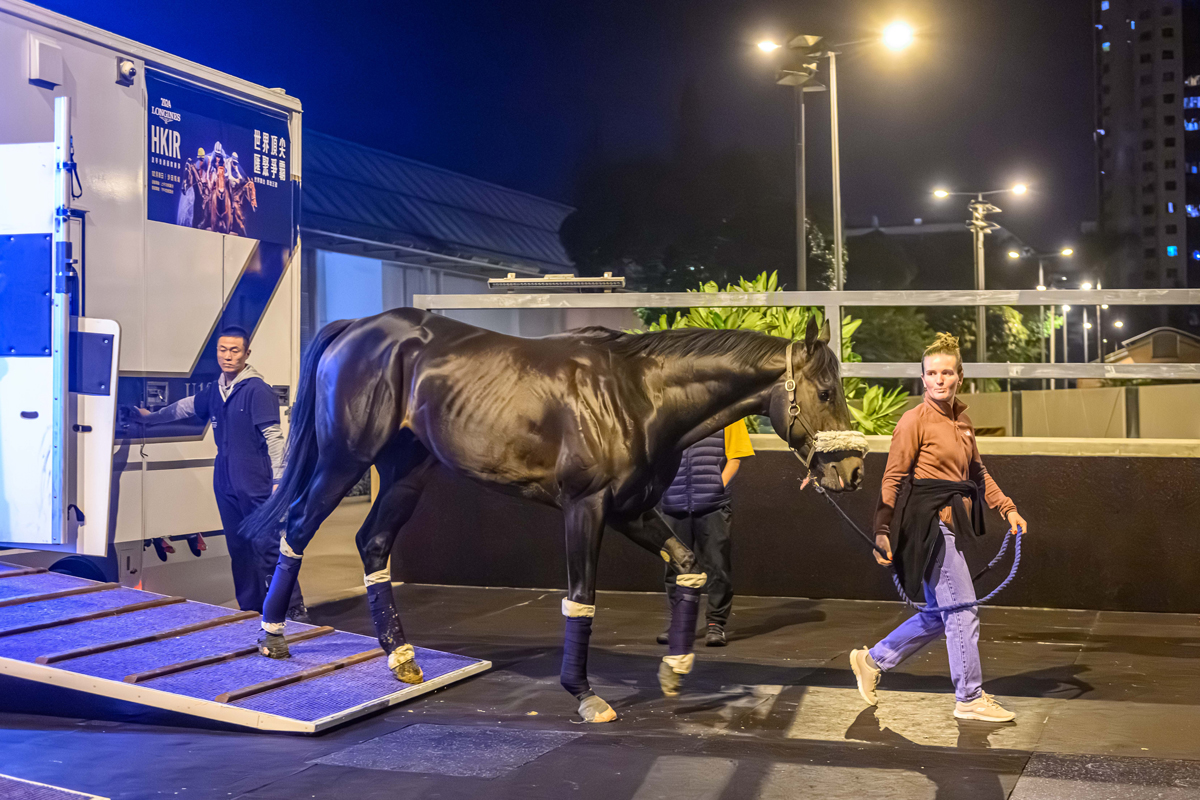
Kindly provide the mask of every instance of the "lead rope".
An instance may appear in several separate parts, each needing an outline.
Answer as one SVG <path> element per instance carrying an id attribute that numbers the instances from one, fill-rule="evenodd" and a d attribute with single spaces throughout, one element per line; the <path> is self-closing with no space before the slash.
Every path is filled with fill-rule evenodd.
<path id="1" fill-rule="evenodd" d="M 785 351 L 786 373 L 785 389 L 788 393 L 788 426 L 786 437 L 790 450 L 804 466 L 816 491 L 828 501 L 851 528 L 867 542 L 875 552 L 887 559 L 887 552 L 878 546 L 873 539 L 858 526 L 821 486 L 818 480 L 813 479 L 812 463 L 819 449 L 818 436 L 801 416 L 796 395 L 797 386 L 794 376 L 792 361 L 793 342 L 789 342 Z M 992 600 L 1016 578 L 1021 556 L 1020 527 L 1017 534 L 1007 532 L 998 553 L 980 575 L 996 566 L 1007 552 L 1010 540 L 1015 539 L 1013 563 L 1009 575 L 994 590 L 984 597 L 972 601 L 943 606 L 922 605 L 910 599 L 904 590 L 902 582 L 894 567 L 889 565 L 889 571 L 900 598 L 905 604 L 921 613 L 948 613 L 978 606 Z M 796 448 L 790 446 L 792 430 L 797 421 L 805 431 L 810 445 L 807 457 L 803 456 Z M 863 448 L 865 453 L 865 438 Z"/>
<path id="2" fill-rule="evenodd" d="M 1007 552 L 1010 540 L 1015 540 L 1013 563 L 1009 575 L 991 592 L 984 597 L 971 601 L 944 606 L 934 606 L 916 603 L 905 592 L 900 578 L 893 565 L 888 568 L 900 598 L 906 605 L 921 613 L 950 613 L 978 606 L 992 600 L 1016 578 L 1021 558 L 1021 529 L 1019 528 L 1015 535 L 1011 530 L 1007 532 L 999 551 L 989 564 L 985 572 L 998 564 Z M 862 530 L 820 485 L 814 478 L 811 482 L 818 494 L 825 497 L 846 523 L 880 555 L 887 559 L 888 553 L 878 546 L 872 537 Z M 795 456 L 808 468 L 808 463 L 794 448 L 790 448 Z"/>

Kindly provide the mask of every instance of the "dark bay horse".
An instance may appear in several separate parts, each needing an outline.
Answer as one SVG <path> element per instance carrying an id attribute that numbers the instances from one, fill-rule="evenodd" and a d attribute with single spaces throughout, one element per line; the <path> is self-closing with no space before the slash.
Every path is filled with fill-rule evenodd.
<path id="1" fill-rule="evenodd" d="M 832 492 L 857 488 L 862 478 L 862 451 L 854 443 L 836 357 L 828 346 L 829 330 L 810 323 L 803 343 L 748 331 L 685 329 L 634 335 L 595 327 L 535 340 L 504 335 L 407 307 L 360 320 L 333 322 L 320 331 L 305 355 L 289 433 L 288 463 L 277 492 L 244 524 L 251 535 L 272 536 L 286 511 L 287 523 L 278 566 L 265 604 L 260 648 L 266 656 L 287 658 L 284 618 L 304 550 L 317 529 L 372 464 L 379 470 L 379 494 L 355 540 L 363 561 L 371 615 L 391 670 L 401 682 L 418 683 L 423 679 L 394 604 L 387 561 L 398 531 L 413 513 L 431 469 L 438 463 L 488 486 L 563 509 L 569 590 L 563 602 L 566 630 L 561 682 L 580 701 L 579 714 L 590 723 L 616 719 L 614 710 L 591 691 L 585 670 L 594 609 L 597 562 L 605 524 L 676 565 L 680 574 L 672 615 L 669 652 L 658 669 L 663 693 L 674 696 L 693 663 L 692 645 L 699 597 L 706 579 L 691 551 L 676 538 L 654 508 L 678 469 L 683 448 L 750 414 L 766 414 L 786 441 L 807 459 L 813 476 Z M 834 446 L 817 446 L 829 436 Z"/>

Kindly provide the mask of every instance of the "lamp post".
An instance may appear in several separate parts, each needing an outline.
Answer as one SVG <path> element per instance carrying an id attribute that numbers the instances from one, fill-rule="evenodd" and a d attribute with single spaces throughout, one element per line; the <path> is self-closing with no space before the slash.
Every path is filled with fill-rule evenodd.
<path id="1" fill-rule="evenodd" d="M 933 193 L 936 198 L 942 199 L 952 196 L 968 196 L 974 198 L 967 203 L 972 216 L 965 225 L 973 231 L 974 241 L 974 257 L 976 290 L 986 289 L 984 247 L 984 236 L 1000 227 L 988 220 L 987 214 L 1000 213 L 1001 209 L 985 201 L 986 196 L 1007 193 L 1022 195 L 1028 191 L 1026 184 L 1017 184 L 1008 189 L 999 189 L 980 192 L 952 192 L 942 189 L 936 189 Z M 986 306 L 980 305 L 977 309 L 977 361 L 983 363 L 987 361 L 986 329 Z"/>
<path id="2" fill-rule="evenodd" d="M 1045 272 L 1045 263 L 1047 259 L 1062 257 L 1070 257 L 1074 252 L 1072 248 L 1065 247 L 1056 252 L 1048 252 L 1040 253 L 1029 247 L 1025 247 L 1020 250 L 1009 250 L 1008 255 L 1009 259 L 1030 258 L 1036 258 L 1038 265 L 1038 280 L 1036 288 L 1039 291 L 1046 291 Z M 1039 306 L 1039 320 L 1042 330 L 1043 346 L 1041 350 L 1042 361 L 1047 361 L 1047 348 L 1049 364 L 1055 363 L 1055 339 L 1053 335 L 1055 314 L 1053 305 L 1049 307 L 1050 317 L 1046 318 L 1047 306 Z M 1056 388 L 1056 380 L 1051 379 L 1050 388 Z M 1047 334 L 1047 321 L 1049 325 L 1049 331 Z"/>
<path id="3" fill-rule="evenodd" d="M 831 138 L 834 262 L 833 291 L 840 291 L 844 285 L 844 256 L 840 174 L 840 138 L 839 133 L 836 58 L 842 48 L 861 44 L 881 42 L 890 49 L 896 51 L 907 48 L 914 40 L 913 28 L 902 22 L 894 22 L 885 28 L 881 37 L 859 40 L 821 48 L 817 46 L 823 37 L 815 35 L 803 35 L 795 37 L 788 43 L 788 48 L 797 52 L 801 62 L 790 69 L 781 69 L 777 76 L 777 83 L 797 86 L 797 181 L 798 267 L 802 290 L 806 284 L 804 272 L 804 217 L 800 216 L 804 209 L 804 170 L 803 91 L 823 91 L 824 87 L 812 83 L 817 67 L 816 59 L 827 58 L 829 62 L 830 127 Z M 770 53 L 780 46 L 768 40 L 759 43 L 759 49 Z M 802 88 L 804 84 L 811 84 L 810 88 Z"/>
<path id="4" fill-rule="evenodd" d="M 1064 320 L 1063 329 L 1063 363 L 1069 363 L 1069 344 L 1068 335 L 1069 319 L 1068 315 L 1071 308 L 1069 305 L 1063 305 L 1062 308 Z M 1069 388 L 1069 379 L 1064 379 L 1064 388 Z"/>
<path id="5" fill-rule="evenodd" d="M 815 80 L 816 62 L 786 65 L 777 72 L 776 84 L 794 87 L 795 210 L 796 214 L 796 291 L 807 291 L 806 240 L 806 148 L 805 93 L 825 91 L 825 87 Z M 816 45 L 821 37 L 801 35 L 791 40 L 788 47 L 802 54 Z M 758 43 L 759 49 L 769 53 L 782 47 L 769 39 Z"/>

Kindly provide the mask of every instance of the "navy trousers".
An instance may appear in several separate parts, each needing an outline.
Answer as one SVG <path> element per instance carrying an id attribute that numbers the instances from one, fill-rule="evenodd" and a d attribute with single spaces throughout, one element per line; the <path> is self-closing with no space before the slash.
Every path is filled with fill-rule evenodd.
<path id="1" fill-rule="evenodd" d="M 664 513 L 664 517 L 676 536 L 693 551 L 708 578 L 705 590 L 707 594 L 706 622 L 726 626 L 731 612 L 734 596 L 731 579 L 731 547 L 730 524 L 732 513 L 728 505 L 707 513 L 677 516 L 671 513 Z M 666 571 L 666 589 L 669 599 L 674 595 L 676 574 L 673 565 L 669 564 Z"/>
<path id="2" fill-rule="evenodd" d="M 215 480 L 214 490 L 230 557 L 236 598 L 240 609 L 262 612 L 267 590 L 279 557 L 279 530 L 252 542 L 238 531 L 243 520 L 270 496 L 269 485 L 265 493 L 240 490 L 220 480 Z M 298 582 L 292 594 L 289 608 L 295 608 L 304 603 Z"/>

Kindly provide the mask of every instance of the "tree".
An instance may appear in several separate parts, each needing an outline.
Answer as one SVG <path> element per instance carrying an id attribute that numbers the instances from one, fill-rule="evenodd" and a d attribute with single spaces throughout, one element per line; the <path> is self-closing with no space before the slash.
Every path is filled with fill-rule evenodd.
<path id="1" fill-rule="evenodd" d="M 680 311 L 662 312 L 656 309 L 637 309 L 651 331 L 691 327 L 695 328 L 756 330 L 771 335 L 794 340 L 802 339 L 810 317 L 820 324 L 824 323 L 824 310 L 818 307 L 754 306 L 729 306 L 725 307 L 698 307 Z M 864 433 L 890 435 L 904 408 L 908 392 L 902 388 L 885 389 L 880 386 L 869 386 L 859 378 L 844 378 L 843 383 L 846 396 L 852 405 L 851 412 L 854 426 Z M 710 281 L 687 291 L 702 293 L 728 292 L 769 293 L 780 291 L 775 273 L 763 273 L 750 280 L 744 278 L 721 289 L 717 283 Z M 862 358 L 855 350 L 854 337 L 862 322 L 844 313 L 841 324 L 841 347 L 840 358 L 843 363 L 861 362 Z M 752 420 L 752 427 L 757 428 L 757 423 Z"/>

